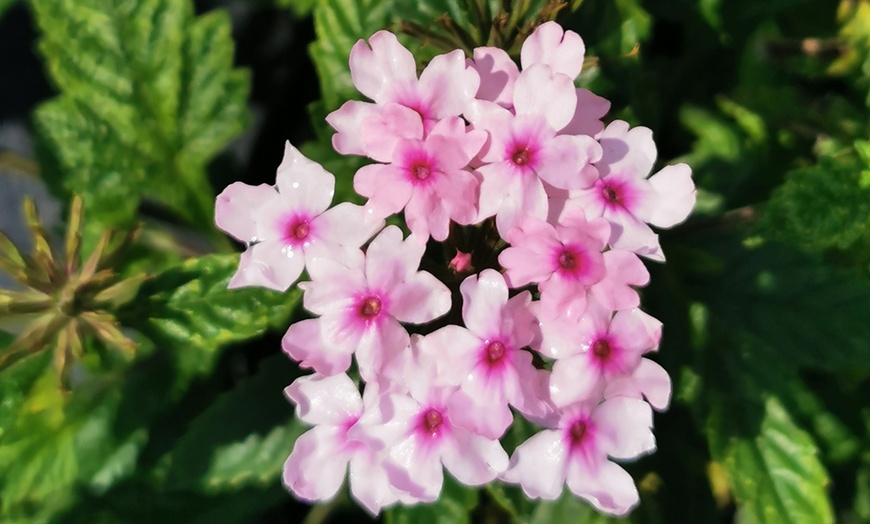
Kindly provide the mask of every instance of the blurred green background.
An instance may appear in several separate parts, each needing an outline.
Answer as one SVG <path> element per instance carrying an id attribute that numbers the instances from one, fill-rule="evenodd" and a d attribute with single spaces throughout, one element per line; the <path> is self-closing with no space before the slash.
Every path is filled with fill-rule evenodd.
<path id="1" fill-rule="evenodd" d="M 478 491 L 448 483 L 438 504 L 389 510 L 379 518 L 390 523 L 516 522 L 757 523 L 870 523 L 870 0 L 586 0 L 564 3 L 540 0 L 0 0 L 0 227 L 12 241 L 0 242 L 0 401 L 0 523 L 181 523 L 338 522 L 371 520 L 344 494 L 328 504 L 311 507 L 296 501 L 280 485 L 281 466 L 304 428 L 281 392 L 301 371 L 280 352 L 280 336 L 301 311 L 298 292 L 226 291 L 240 249 L 213 227 L 213 197 L 230 182 L 271 183 L 287 139 L 338 176 L 338 199 L 355 199 L 350 180 L 362 161 L 333 153 L 323 116 L 357 94 L 350 81 L 346 58 L 354 42 L 386 27 L 400 32 L 422 61 L 455 46 L 502 44 L 514 53 L 536 22 L 553 18 L 584 37 L 588 58 L 578 83 L 613 102 L 609 116 L 653 129 L 661 165 L 681 161 L 693 166 L 699 203 L 688 223 L 660 233 L 668 264 L 649 264 L 653 283 L 642 292 L 643 307 L 666 326 L 658 360 L 675 380 L 672 407 L 656 417 L 657 453 L 626 466 L 639 484 L 642 502 L 627 519 L 607 519 L 569 494 L 554 502 L 528 501 L 516 488 L 494 485 Z M 535 430 L 518 424 L 503 440 L 509 450 Z M 25 194 L 35 198 L 39 211 L 21 214 Z"/>

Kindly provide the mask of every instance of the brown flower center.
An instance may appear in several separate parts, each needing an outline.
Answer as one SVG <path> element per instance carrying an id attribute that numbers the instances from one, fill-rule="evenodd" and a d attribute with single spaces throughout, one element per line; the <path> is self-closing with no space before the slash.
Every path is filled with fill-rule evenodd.
<path id="1" fill-rule="evenodd" d="M 306 222 L 301 222 L 293 227 L 292 235 L 298 240 L 305 240 L 308 236 L 310 232 L 310 225 Z"/>
<path id="2" fill-rule="evenodd" d="M 603 339 L 598 339 L 592 346 L 592 352 L 598 359 L 605 360 L 611 355 L 612 349 L 608 341 Z"/>
<path id="3" fill-rule="evenodd" d="M 575 445 L 579 444 L 583 441 L 588 429 L 586 422 L 582 420 L 578 420 L 571 425 L 570 432 L 570 436 L 572 441 Z"/>
<path id="4" fill-rule="evenodd" d="M 577 260 L 575 255 L 571 252 L 567 250 L 561 252 L 558 258 L 558 263 L 561 268 L 568 270 L 574 269 L 577 264 Z"/>
<path id="5" fill-rule="evenodd" d="M 366 298 L 362 303 L 359 310 L 361 315 L 362 316 L 367 319 L 371 319 L 377 316 L 380 312 L 382 308 L 382 304 L 380 299 L 376 297 L 372 296 Z"/>
<path id="6" fill-rule="evenodd" d="M 527 148 L 523 148 L 514 152 L 512 156 L 512 160 L 514 164 L 519 166 L 523 166 L 529 163 L 531 154 Z"/>
<path id="7" fill-rule="evenodd" d="M 506 351 L 506 347 L 502 342 L 498 341 L 494 341 L 487 346 L 486 351 L 486 357 L 489 363 L 495 363 L 502 359 Z"/>
<path id="8" fill-rule="evenodd" d="M 609 186 L 604 186 L 601 191 L 602 194 L 606 201 L 613 203 L 619 203 L 619 196 L 615 189 Z"/>
<path id="9" fill-rule="evenodd" d="M 429 409 L 424 415 L 422 420 L 422 424 L 425 430 L 429 432 L 434 432 L 439 429 L 443 422 L 443 416 L 439 411 L 434 409 Z"/>

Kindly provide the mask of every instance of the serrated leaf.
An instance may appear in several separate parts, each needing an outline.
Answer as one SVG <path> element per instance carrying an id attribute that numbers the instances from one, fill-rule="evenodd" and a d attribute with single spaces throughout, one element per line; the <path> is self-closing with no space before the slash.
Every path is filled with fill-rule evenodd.
<path id="1" fill-rule="evenodd" d="M 227 283 L 238 267 L 238 255 L 212 255 L 186 261 L 179 266 L 165 271 L 142 284 L 136 299 L 119 311 L 117 315 L 123 325 L 136 329 L 164 351 L 169 351 L 181 371 L 190 376 L 209 372 L 222 347 L 234 342 L 239 342 L 261 335 L 267 330 L 286 327 L 289 317 L 300 301 L 301 293 L 298 289 L 283 293 L 261 288 L 227 289 Z"/>
<path id="2" fill-rule="evenodd" d="M 243 130 L 249 118 L 245 104 L 248 91 L 248 73 L 232 68 L 233 50 L 229 19 L 224 12 L 213 12 L 195 19 L 190 1 L 140 0 L 125 2 L 110 0 L 35 0 L 32 4 L 41 33 L 40 49 L 61 96 L 41 106 L 36 113 L 36 124 L 42 141 L 42 170 L 50 186 L 64 194 L 75 192 L 83 195 L 89 219 L 115 225 L 128 223 L 137 207 L 140 193 L 156 199 L 201 230 L 212 230 L 213 193 L 205 176 L 206 164 L 229 140 Z"/>
<path id="3" fill-rule="evenodd" d="M 13 395 L 9 396 L 10 406 L 4 401 L 3 411 L 15 415 L 0 435 L 0 490 L 3 494 L 0 511 L 4 516 L 34 520 L 46 505 L 61 507 L 70 502 L 72 488 L 78 483 L 99 492 L 133 472 L 138 454 L 147 439 L 145 431 L 119 432 L 115 424 L 126 389 L 115 382 L 116 377 L 90 382 L 82 387 L 69 399 L 58 389 L 54 370 L 44 365 L 47 358 L 43 358 L 42 374 L 29 384 L 13 381 Z M 10 371 L 10 377 L 30 373 L 27 366 L 34 367 L 35 358 Z"/>
<path id="4" fill-rule="evenodd" d="M 292 382 L 299 371 L 283 354 L 261 361 L 258 373 L 217 398 L 206 410 L 191 422 L 190 426 L 171 451 L 171 463 L 165 485 L 170 490 L 194 490 L 211 493 L 238 489 L 243 486 L 257 485 L 264 486 L 276 483 L 284 462 L 292 450 L 295 439 L 309 428 L 294 418 L 291 404 L 284 397 L 282 390 Z"/>
<path id="5" fill-rule="evenodd" d="M 739 504 L 738 522 L 759 524 L 794 523 L 820 524 L 834 522 L 833 515 L 827 495 L 828 476 L 819 459 L 819 451 L 810 436 L 796 425 L 779 400 L 771 397 L 764 402 L 762 419 L 755 435 L 734 434 L 729 429 L 728 417 L 737 415 L 727 412 L 711 423 L 711 452 L 714 458 L 722 464 L 731 478 L 733 490 Z"/>
<path id="6" fill-rule="evenodd" d="M 420 504 L 412 506 L 395 506 L 385 512 L 385 523 L 390 524 L 464 524 L 471 523 L 471 512 L 478 504 L 478 493 L 476 489 L 462 485 L 452 478 L 449 474 L 445 474 L 443 487 L 439 499 L 431 504 Z"/>
<path id="7" fill-rule="evenodd" d="M 863 185 L 862 172 L 868 166 L 857 161 L 855 157 L 841 155 L 837 158 L 822 157 L 817 164 L 789 172 L 784 183 L 774 192 L 765 210 L 764 228 L 776 237 L 793 244 L 815 250 L 820 250 L 833 247 L 843 249 L 848 248 L 857 242 L 870 243 L 870 187 Z"/>
<path id="8" fill-rule="evenodd" d="M 797 400 L 791 396 L 799 379 L 795 363 L 781 357 L 772 347 L 723 318 L 717 318 L 711 330 L 712 344 L 707 348 L 708 356 L 705 365 L 705 401 L 695 414 L 703 421 L 711 457 L 715 465 L 725 470 L 738 510 L 737 522 L 774 524 L 781 523 L 833 523 L 833 512 L 828 494 L 829 477 L 821 461 L 821 452 L 811 436 L 795 422 L 789 409 Z"/>

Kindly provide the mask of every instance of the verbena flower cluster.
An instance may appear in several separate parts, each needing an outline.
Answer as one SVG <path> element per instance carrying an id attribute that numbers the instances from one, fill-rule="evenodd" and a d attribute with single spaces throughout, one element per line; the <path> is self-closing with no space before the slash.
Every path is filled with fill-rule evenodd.
<path id="1" fill-rule="evenodd" d="M 580 36 L 551 22 L 542 25 L 523 43 L 520 69 L 502 49 L 478 47 L 469 60 L 460 49 L 433 58 L 418 77 L 414 56 L 389 32 L 381 31 L 353 46 L 349 63 L 355 87 L 373 102 L 350 101 L 327 117 L 337 152 L 373 159 L 353 176 L 354 190 L 368 199 L 364 206 L 341 202 L 331 208 L 335 178 L 288 143 L 275 186 L 233 183 L 216 199 L 217 226 L 248 245 L 230 287 L 257 285 L 285 291 L 306 271 L 310 281 L 300 283 L 304 307 L 315 316 L 291 325 L 282 341 L 285 353 L 315 373 L 296 380 L 285 390 L 302 420 L 315 426 L 299 438 L 284 467 L 284 483 L 300 499 L 320 502 L 336 495 L 349 471 L 350 494 L 373 515 L 388 505 L 434 501 L 440 496 L 444 468 L 461 483 L 477 486 L 498 480 L 518 484 L 530 498 L 556 499 L 565 487 L 606 513 L 625 514 L 639 501 L 632 477 L 614 461 L 632 459 L 655 449 L 651 411 L 668 407 L 671 381 L 661 366 L 643 356 L 658 349 L 662 323 L 639 309 L 638 288 L 650 279 L 640 257 L 665 260 L 652 226 L 667 228 L 685 220 L 695 203 L 695 190 L 687 164 L 668 166 L 649 178 L 657 154 L 650 130 L 618 121 L 602 125 L 610 102 L 574 85 L 586 52 Z M 500 442 L 517 413 L 543 429 L 508 454 Z M 399 226 L 384 226 L 386 217 L 401 212 L 411 233 L 406 239 Z M 347 374 L 354 362 L 362 385 Z"/>

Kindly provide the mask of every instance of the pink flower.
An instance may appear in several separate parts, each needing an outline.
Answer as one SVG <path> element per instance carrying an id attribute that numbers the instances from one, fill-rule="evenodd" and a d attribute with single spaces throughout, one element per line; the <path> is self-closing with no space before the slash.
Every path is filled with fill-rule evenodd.
<path id="1" fill-rule="evenodd" d="M 285 349 L 293 356 L 307 354 L 303 358 L 314 364 L 318 359 L 333 362 L 355 352 L 361 375 L 366 381 L 375 380 L 382 369 L 409 345 L 409 335 L 400 322 L 419 324 L 431 321 L 449 311 L 451 305 L 450 290 L 428 272 L 417 270 L 426 245 L 413 236 L 403 241 L 402 231 L 397 226 L 388 226 L 370 243 L 363 264 L 350 268 L 329 259 L 316 259 L 308 269 L 312 281 L 298 284 L 304 290 L 303 306 L 319 316 L 320 339 L 304 338 L 314 331 L 313 327 L 297 328 L 299 337 L 285 336 Z M 330 356 L 324 358 L 310 356 L 322 348 L 329 348 Z M 341 367 L 336 365 L 332 369 L 337 371 Z"/>
<path id="2" fill-rule="evenodd" d="M 499 255 L 499 261 L 506 270 L 505 276 L 510 287 L 516 288 L 537 282 L 541 295 L 541 312 L 543 319 L 552 319 L 562 316 L 575 317 L 585 310 L 588 287 L 600 282 L 605 276 L 605 266 L 602 254 L 609 232 L 607 221 L 599 219 L 587 222 L 583 213 L 574 213 L 563 217 L 561 222 L 555 226 L 533 217 L 528 217 L 509 233 L 508 240 L 512 245 Z"/>
<path id="3" fill-rule="evenodd" d="M 649 283 L 649 273 L 643 263 L 636 254 L 630 251 L 618 249 L 611 249 L 603 253 L 605 272 L 603 279 L 589 287 L 590 295 L 600 304 L 606 308 L 613 311 L 636 308 L 640 305 L 640 297 L 634 286 L 644 286 Z"/>
<path id="4" fill-rule="evenodd" d="M 477 169 L 482 178 L 480 198 L 480 218 L 495 215 L 499 233 L 503 236 L 525 216 L 546 219 L 548 204 L 543 182 L 565 189 L 587 188 L 598 178 L 598 171 L 591 165 L 601 157 L 600 145 L 589 136 L 557 135 L 558 131 L 569 123 L 575 111 L 577 100 L 573 85 L 569 77 L 554 72 L 546 65 L 538 64 L 522 72 L 514 85 L 513 100 L 516 115 L 492 102 L 475 101 L 466 115 L 476 129 L 483 129 L 489 132 L 490 140 L 478 156 L 484 165 Z"/>
<path id="5" fill-rule="evenodd" d="M 389 144 L 400 138 L 412 137 L 415 125 L 407 112 L 394 124 L 383 125 L 386 119 L 377 115 L 392 103 L 417 113 L 425 129 L 429 129 L 440 119 L 461 114 L 474 97 L 479 85 L 479 78 L 475 70 L 467 67 L 464 53 L 459 50 L 433 58 L 417 79 L 415 58 L 398 40 L 393 33 L 380 31 L 371 36 L 367 45 L 362 39 L 356 43 L 350 52 L 350 70 L 355 87 L 376 104 L 353 101 L 346 102 L 340 109 L 327 116 L 327 122 L 338 132 L 333 138 L 333 146 L 339 153 L 371 156 L 380 161 L 390 160 L 383 155 L 389 151 Z M 372 143 L 366 140 L 384 141 L 377 148 L 381 154 L 372 155 Z M 373 124 L 381 133 L 371 132 Z M 395 115 L 403 112 L 393 109 Z"/>
<path id="6" fill-rule="evenodd" d="M 494 102 L 500 106 L 509 109 L 513 109 L 513 91 L 515 82 L 520 73 L 517 65 L 503 49 L 492 47 L 478 47 L 473 50 L 473 60 L 468 60 L 468 65 L 478 72 L 480 79 L 480 85 L 475 97 L 476 99 Z"/>
<path id="7" fill-rule="evenodd" d="M 470 410 L 480 413 L 488 408 L 482 404 L 470 403 L 464 398 L 454 398 L 458 390 L 455 386 L 446 386 L 440 383 L 435 370 L 424 359 L 407 366 L 403 372 L 407 393 L 391 392 L 382 394 L 377 405 L 367 410 L 349 435 L 384 453 L 384 466 L 393 487 L 421 501 L 430 502 L 438 498 L 443 482 L 443 468 L 447 469 L 457 480 L 465 484 L 477 486 L 492 481 L 508 466 L 508 456 L 497 440 L 481 435 L 463 426 L 456 416 Z"/>
<path id="8" fill-rule="evenodd" d="M 472 257 L 471 253 L 467 253 L 457 250 L 455 256 L 451 260 L 449 264 L 450 268 L 457 273 L 465 273 L 473 271 L 472 261 Z"/>
<path id="9" fill-rule="evenodd" d="M 544 323 L 544 341 L 540 352 L 557 358 L 550 379 L 550 397 L 556 405 L 563 406 L 582 401 L 597 401 L 601 396 L 608 382 L 616 378 L 622 378 L 632 375 L 640 364 L 642 355 L 657 348 L 661 332 L 661 323 L 638 309 L 619 311 L 615 314 L 591 301 L 586 312 L 578 323 L 564 322 Z"/>
<path id="10" fill-rule="evenodd" d="M 466 278 L 460 287 L 463 298 L 463 319 L 467 328 L 453 325 L 446 326 L 420 339 L 418 343 L 422 355 L 434 360 L 442 375 L 451 377 L 447 382 L 461 386 L 461 393 L 469 399 L 486 399 L 489 408 L 483 411 L 461 410 L 454 417 L 465 426 L 491 438 L 499 438 L 514 419 L 508 404 L 533 418 L 544 417 L 547 373 L 534 367 L 531 353 L 521 349 L 530 344 L 536 335 L 537 321 L 528 308 L 532 298 L 527 291 L 508 299 L 508 288 L 501 274 L 492 269 L 487 269 L 476 275 Z"/>
<path id="11" fill-rule="evenodd" d="M 360 195 L 369 197 L 369 205 L 383 216 L 396 213 L 403 209 L 408 228 L 418 237 L 426 240 L 431 235 L 435 240 L 442 241 L 447 238 L 450 220 L 463 225 L 469 224 L 476 218 L 479 187 L 479 181 L 471 172 L 465 169 L 486 140 L 486 134 L 481 131 L 467 132 L 464 122 L 459 117 L 449 117 L 438 122 L 424 140 L 414 139 L 405 139 L 397 141 L 390 164 L 374 164 L 362 167 L 354 176 L 354 188 Z"/>
<path id="12" fill-rule="evenodd" d="M 685 163 L 666 167 L 647 180 L 657 155 L 651 131 L 643 127 L 630 128 L 626 122 L 614 121 L 599 135 L 604 154 L 596 164 L 601 176 L 590 188 L 573 191 L 564 206 L 566 210 L 580 208 L 584 209 L 589 217 L 602 216 L 612 223 L 610 242 L 612 247 L 626 249 L 656 260 L 664 261 L 657 236 L 646 223 L 663 228 L 671 227 L 685 220 L 695 204 L 695 189 L 691 177 L 691 170 Z"/>
<path id="13" fill-rule="evenodd" d="M 536 64 L 546 64 L 555 72 L 568 76 L 573 81 L 581 71 L 584 62 L 585 46 L 580 36 L 572 31 L 565 31 L 558 23 L 550 21 L 539 25 L 523 44 L 520 57 L 523 70 L 528 69 Z"/>
<path id="14" fill-rule="evenodd" d="M 248 249 L 242 254 L 238 270 L 227 287 L 259 286 L 284 291 L 297 280 L 306 264 L 310 265 L 315 256 L 341 260 L 360 260 L 362 255 L 359 249 L 383 224 L 383 220 L 368 209 L 349 203 L 342 203 L 328 210 L 334 191 L 334 177 L 319 165 L 304 156 L 287 141 L 282 163 L 278 167 L 275 188 L 266 185 L 252 186 L 241 183 L 230 184 L 216 199 L 215 221 L 219 227 L 239 240 L 248 243 Z"/>
<path id="15" fill-rule="evenodd" d="M 284 465 L 283 482 L 298 498 L 308 501 L 325 501 L 334 497 L 343 483 L 349 466 L 350 494 L 373 515 L 377 515 L 382 507 L 395 503 L 398 499 L 376 454 L 365 443 L 348 438 L 348 433 L 363 413 L 363 401 L 355 384 L 347 375 L 340 374 L 329 377 L 313 375 L 299 378 L 285 390 L 287 397 L 297 405 L 297 417 L 305 422 L 316 426 L 297 439 L 292 452 Z"/>
<path id="16" fill-rule="evenodd" d="M 539 432 L 518 447 L 511 458 L 510 467 L 501 477 L 505 481 L 520 484 L 525 494 L 530 497 L 551 500 L 558 498 L 566 482 L 571 492 L 587 500 L 600 510 L 615 515 L 624 515 L 640 500 L 631 475 L 607 458 L 632 459 L 655 449 L 655 440 L 652 431 L 652 412 L 648 404 L 638 399 L 619 397 L 607 400 L 600 404 L 596 402 L 575 404 L 560 409 L 558 422 L 550 429 Z"/>

